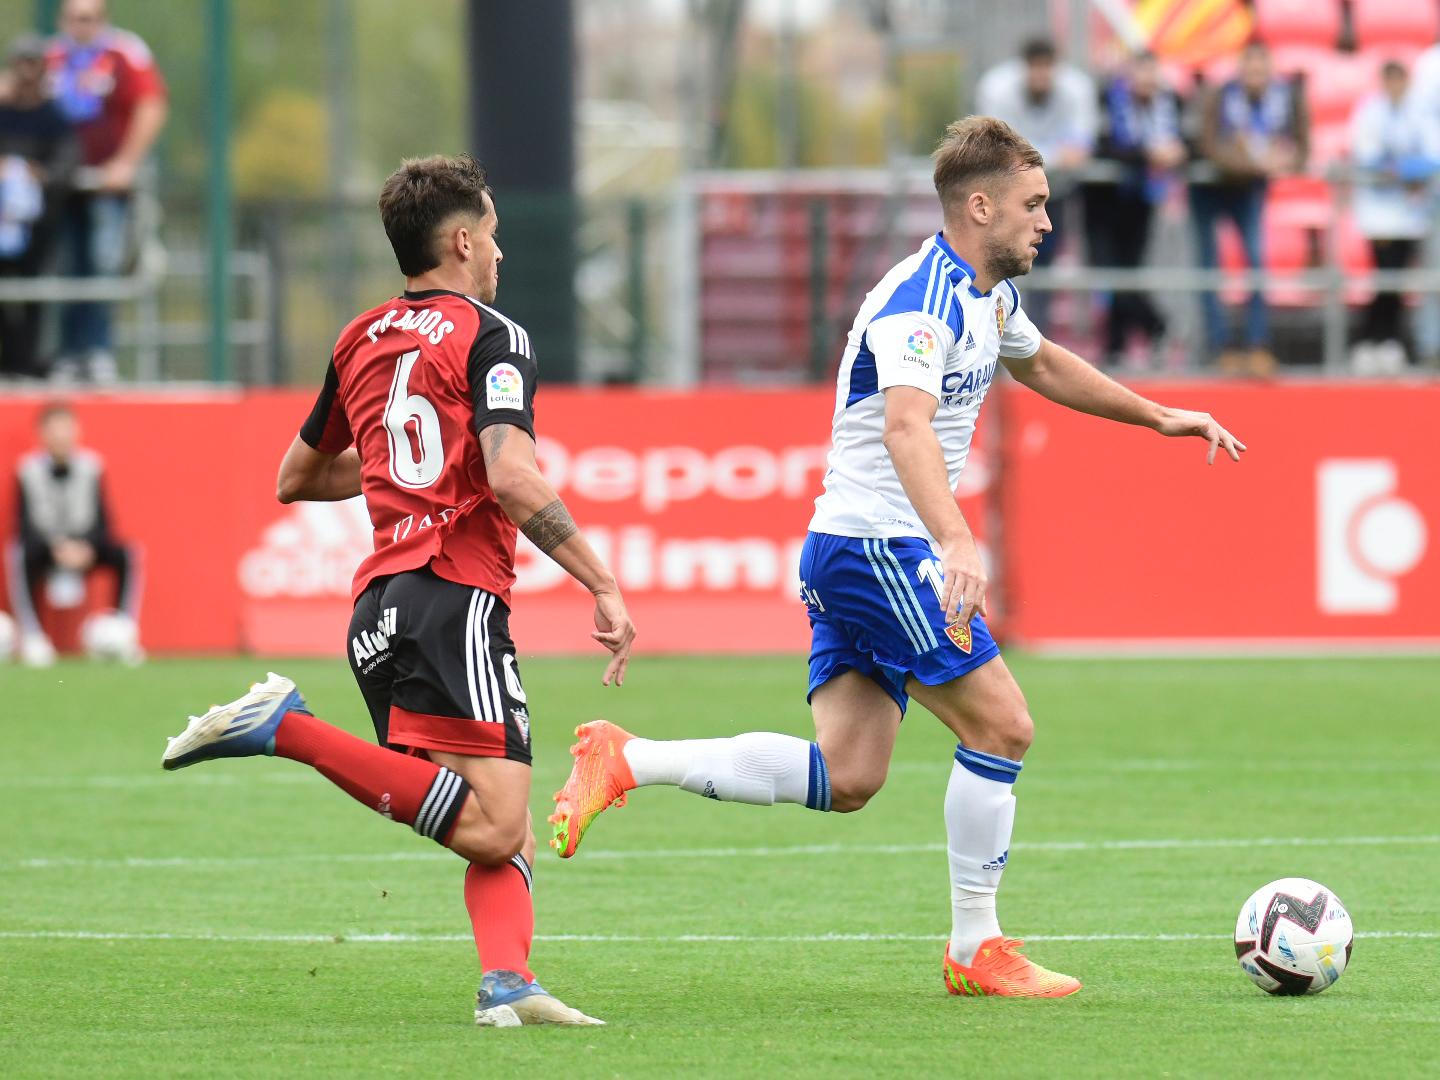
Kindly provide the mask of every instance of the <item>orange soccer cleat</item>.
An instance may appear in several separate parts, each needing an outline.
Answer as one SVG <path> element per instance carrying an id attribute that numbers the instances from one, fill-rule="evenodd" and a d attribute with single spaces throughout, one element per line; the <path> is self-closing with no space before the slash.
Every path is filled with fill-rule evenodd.
<path id="1" fill-rule="evenodd" d="M 616 725 L 600 720 L 581 725 L 575 730 L 580 742 L 571 747 L 571 754 L 576 759 L 570 775 L 562 789 L 555 793 L 556 813 L 547 818 L 554 828 L 550 846 L 563 858 L 573 857 L 586 831 L 597 816 L 608 807 L 625 805 L 627 792 L 637 785 L 623 753 L 623 745 L 635 737 Z"/>
<path id="2" fill-rule="evenodd" d="M 971 965 L 961 965 L 951 959 L 947 949 L 944 961 L 944 977 L 947 990 L 950 994 L 976 996 L 1063 997 L 1079 991 L 1082 985 L 1077 979 L 1041 967 L 1021 954 L 1022 941 L 998 936 L 986 940 L 981 944 Z"/>

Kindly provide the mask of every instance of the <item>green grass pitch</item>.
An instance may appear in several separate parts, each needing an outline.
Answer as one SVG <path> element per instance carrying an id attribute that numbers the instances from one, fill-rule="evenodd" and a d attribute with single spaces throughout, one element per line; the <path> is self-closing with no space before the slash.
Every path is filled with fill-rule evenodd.
<path id="1" fill-rule="evenodd" d="M 949 914 L 941 803 L 954 743 L 920 708 L 904 724 L 887 788 L 857 816 L 715 804 L 675 790 L 642 790 L 595 825 L 577 859 L 563 863 L 542 847 L 537 874 L 536 972 L 563 999 L 608 1020 L 606 1029 L 475 1030 L 470 1011 L 478 976 L 455 857 L 364 810 L 298 764 L 265 759 L 214 763 L 164 775 L 158 755 L 188 713 L 234 696 L 266 669 L 260 661 L 159 661 L 137 670 L 68 664 L 43 672 L 0 667 L 4 806 L 0 863 L 0 1073 L 6 1076 L 102 1075 L 877 1076 L 1435 1076 L 1440 1067 L 1440 663 L 1434 660 L 1063 661 L 1013 657 L 1039 732 L 1021 781 L 1015 842 L 1001 897 L 1002 923 L 1039 961 L 1084 979 L 1083 993 L 1058 1002 L 953 999 L 943 991 L 939 962 Z M 761 727 L 809 735 L 800 658 L 641 659 L 623 690 L 599 688 L 600 659 L 525 662 L 537 747 L 533 809 L 538 822 L 566 771 L 573 724 L 598 714 L 657 737 L 724 735 Z M 1315 999 L 1269 999 L 1238 971 L 1229 937 L 1241 900 L 1265 881 L 1290 874 L 1317 878 L 1345 899 L 1359 933 L 1352 966 L 1338 985 Z M 297 679 L 318 715 L 370 735 L 347 669 L 340 660 L 276 665 Z"/>

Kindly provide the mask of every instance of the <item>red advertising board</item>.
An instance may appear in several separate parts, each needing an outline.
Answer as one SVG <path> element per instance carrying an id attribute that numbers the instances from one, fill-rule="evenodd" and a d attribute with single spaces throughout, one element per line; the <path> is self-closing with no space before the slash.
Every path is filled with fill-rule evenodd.
<path id="1" fill-rule="evenodd" d="M 1202 446 L 1193 440 L 1170 440 L 1068 411 L 1011 386 L 1003 399 L 1004 461 L 1001 491 L 1009 630 L 1020 642 L 1057 647 L 1213 648 L 1222 651 L 1341 644 L 1440 645 L 1440 384 L 1324 382 L 1259 385 L 1199 382 L 1136 387 L 1168 405 L 1208 410 L 1250 446 L 1241 464 L 1204 465 Z"/>
<path id="2" fill-rule="evenodd" d="M 1011 385 L 998 387 L 986 421 L 1004 433 L 998 469 L 981 446 L 967 470 L 961 506 L 981 534 L 998 508 L 997 613 L 1010 640 L 1037 646 L 1249 649 L 1253 644 L 1440 643 L 1440 562 L 1431 539 L 1440 535 L 1440 384 L 1169 384 L 1140 389 L 1173 404 L 1210 409 L 1252 446 L 1242 465 L 1203 465 L 1203 447 L 1068 412 Z M 539 397 L 539 459 L 548 476 L 618 575 L 639 627 L 642 652 L 802 651 L 809 637 L 795 575 L 797 553 L 821 479 L 833 398 L 830 390 L 668 392 L 547 389 Z M 76 397 L 85 442 L 105 455 L 118 533 L 144 546 L 147 566 L 141 637 L 152 652 L 340 653 L 348 620 L 350 576 L 369 545 L 370 528 L 361 503 L 280 506 L 274 499 L 274 469 L 313 399 L 305 390 Z M 523 654 L 591 652 L 589 597 L 522 542 L 512 624 Z M 7 471 L 31 442 L 39 397 L 0 398 L 0 467 Z M 13 520 L 13 484 L 0 482 L 0 523 Z"/>
<path id="3" fill-rule="evenodd" d="M 823 474 L 833 394 L 827 390 L 698 393 L 548 389 L 539 398 L 537 454 L 542 468 L 620 580 L 647 652 L 755 652 L 805 649 L 809 632 L 795 577 L 799 548 Z M 105 456 L 119 535 L 144 545 L 147 569 L 141 638 L 152 652 L 216 652 L 241 648 L 272 654 L 333 654 L 343 649 L 352 572 L 371 542 L 363 503 L 278 505 L 274 497 L 275 467 L 314 399 L 305 391 L 266 392 L 74 398 L 85 442 Z M 521 538 L 512 630 L 524 653 L 582 653 L 594 650 L 589 595 Z M 0 399 L 0 465 L 7 469 L 31 443 L 40 397 Z M 965 506 L 979 523 L 984 454 L 976 455 Z M 12 520 L 11 485 L 0 485 L 0 521 Z"/>

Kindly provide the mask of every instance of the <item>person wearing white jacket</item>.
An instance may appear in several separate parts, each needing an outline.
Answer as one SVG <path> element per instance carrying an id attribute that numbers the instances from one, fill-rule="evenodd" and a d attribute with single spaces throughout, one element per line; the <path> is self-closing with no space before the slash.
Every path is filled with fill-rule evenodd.
<path id="1" fill-rule="evenodd" d="M 1351 119 L 1352 158 L 1358 172 L 1353 204 L 1357 228 L 1371 243 L 1376 267 L 1384 271 L 1412 267 L 1428 230 L 1434 202 L 1431 180 L 1440 165 L 1440 123 L 1409 92 L 1409 77 L 1404 65 L 1392 60 L 1382 67 L 1382 90 L 1359 103 Z M 1378 290 L 1362 317 L 1352 358 L 1357 374 L 1395 373 L 1404 367 L 1410 336 L 1404 326 L 1404 300 L 1400 292 Z"/>

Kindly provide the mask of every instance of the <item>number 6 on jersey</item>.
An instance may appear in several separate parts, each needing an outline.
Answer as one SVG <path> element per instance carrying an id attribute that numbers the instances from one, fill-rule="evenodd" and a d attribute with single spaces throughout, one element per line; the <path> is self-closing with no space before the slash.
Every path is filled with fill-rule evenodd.
<path id="1" fill-rule="evenodd" d="M 433 404 L 421 394 L 410 394 L 408 385 L 413 368 L 420 356 L 420 349 L 415 349 L 400 355 L 384 413 L 384 424 L 388 434 L 390 474 L 394 481 L 405 488 L 420 489 L 431 486 L 440 477 L 445 459 L 439 415 Z"/>

